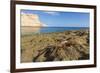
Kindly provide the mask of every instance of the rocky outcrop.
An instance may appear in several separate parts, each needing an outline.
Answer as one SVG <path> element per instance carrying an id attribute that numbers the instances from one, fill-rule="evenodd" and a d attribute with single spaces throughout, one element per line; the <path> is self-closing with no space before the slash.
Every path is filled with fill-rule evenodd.
<path id="1" fill-rule="evenodd" d="M 56 45 L 49 45 L 43 49 L 42 50 L 38 50 L 38 52 L 37 56 L 36 56 L 33 58 L 33 62 L 37 62 L 52 61 L 62 61 L 66 60 L 64 61 L 69 60 L 74 60 L 85 59 L 89 59 L 89 56 L 87 52 L 88 51 L 88 47 L 84 45 L 84 42 L 80 41 L 82 42 L 77 41 L 77 38 L 74 38 L 74 40 L 72 39 L 66 41 L 62 41 L 60 44 Z M 79 38 L 78 40 L 80 40 Z"/>
<path id="2" fill-rule="evenodd" d="M 40 62 L 55 61 L 63 61 L 78 60 L 85 60 L 89 59 L 89 31 L 87 30 L 74 30 L 72 31 L 68 31 L 60 32 L 50 33 L 38 34 L 34 34 L 30 36 L 26 36 L 22 37 L 21 41 L 22 43 L 22 50 L 23 48 L 21 55 L 21 62 Z"/>
<path id="3" fill-rule="evenodd" d="M 34 57 L 33 58 L 33 62 L 38 62 L 53 61 L 62 61 L 66 60 L 64 61 L 69 60 L 84 60 L 82 59 L 86 60 L 84 59 L 89 59 L 89 42 L 88 44 L 87 39 L 88 41 L 90 40 L 86 38 L 90 38 L 87 36 L 89 35 L 88 32 L 82 31 L 81 32 L 77 31 L 78 32 L 72 32 L 68 35 L 72 35 L 72 33 L 76 35 L 72 36 L 69 36 L 71 37 L 65 38 L 63 35 L 62 39 L 60 38 L 61 39 L 57 39 L 56 44 L 57 45 L 47 45 L 44 49 L 38 50 L 38 52 L 36 56 Z M 77 34 L 78 33 L 80 34 Z"/>

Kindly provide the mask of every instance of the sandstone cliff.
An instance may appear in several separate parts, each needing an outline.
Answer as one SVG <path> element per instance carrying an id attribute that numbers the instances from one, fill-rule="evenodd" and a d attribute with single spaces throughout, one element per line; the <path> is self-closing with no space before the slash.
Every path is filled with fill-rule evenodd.
<path id="1" fill-rule="evenodd" d="M 42 26 L 42 24 L 39 19 L 39 16 L 35 14 L 21 14 L 21 31 L 24 32 L 29 32 L 38 31 Z"/>
<path id="2" fill-rule="evenodd" d="M 38 27 L 42 26 L 42 25 L 39 19 L 39 16 L 35 14 L 21 14 L 21 26 L 40 26 Z"/>

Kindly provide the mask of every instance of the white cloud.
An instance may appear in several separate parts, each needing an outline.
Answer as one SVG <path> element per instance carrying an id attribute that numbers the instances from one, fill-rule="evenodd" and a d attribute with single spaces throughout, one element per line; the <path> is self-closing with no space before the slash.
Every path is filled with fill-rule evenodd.
<path id="1" fill-rule="evenodd" d="M 59 12 L 47 11 L 44 12 L 51 15 L 59 15 Z"/>
<path id="2" fill-rule="evenodd" d="M 41 24 L 44 26 L 42 27 L 47 27 L 49 25 L 45 24 Z"/>

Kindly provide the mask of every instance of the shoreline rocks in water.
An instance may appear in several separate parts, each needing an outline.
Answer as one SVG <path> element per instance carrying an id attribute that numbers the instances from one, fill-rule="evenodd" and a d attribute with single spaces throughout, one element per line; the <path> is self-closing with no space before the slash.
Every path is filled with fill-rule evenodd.
<path id="1" fill-rule="evenodd" d="M 84 29 L 86 30 L 75 30 L 71 31 L 57 32 L 52 33 L 36 34 L 26 36 L 22 36 L 21 43 L 22 52 L 21 55 L 21 62 L 40 62 L 55 61 L 63 61 L 78 60 L 84 60 L 89 59 L 89 30 L 87 29 L 88 30 Z"/>

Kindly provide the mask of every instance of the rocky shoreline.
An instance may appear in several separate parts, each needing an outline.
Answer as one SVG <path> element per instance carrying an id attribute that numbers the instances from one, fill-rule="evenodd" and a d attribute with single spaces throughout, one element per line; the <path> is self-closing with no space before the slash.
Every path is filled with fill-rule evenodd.
<path id="1" fill-rule="evenodd" d="M 25 37 L 25 35 L 20 38 L 22 38 L 21 41 L 21 62 L 40 62 L 55 61 L 63 61 L 78 60 L 84 60 L 89 59 L 89 30 L 87 29 L 83 29 L 85 30 L 77 30 L 67 31 L 61 32 L 47 33 L 27 35 Z"/>

